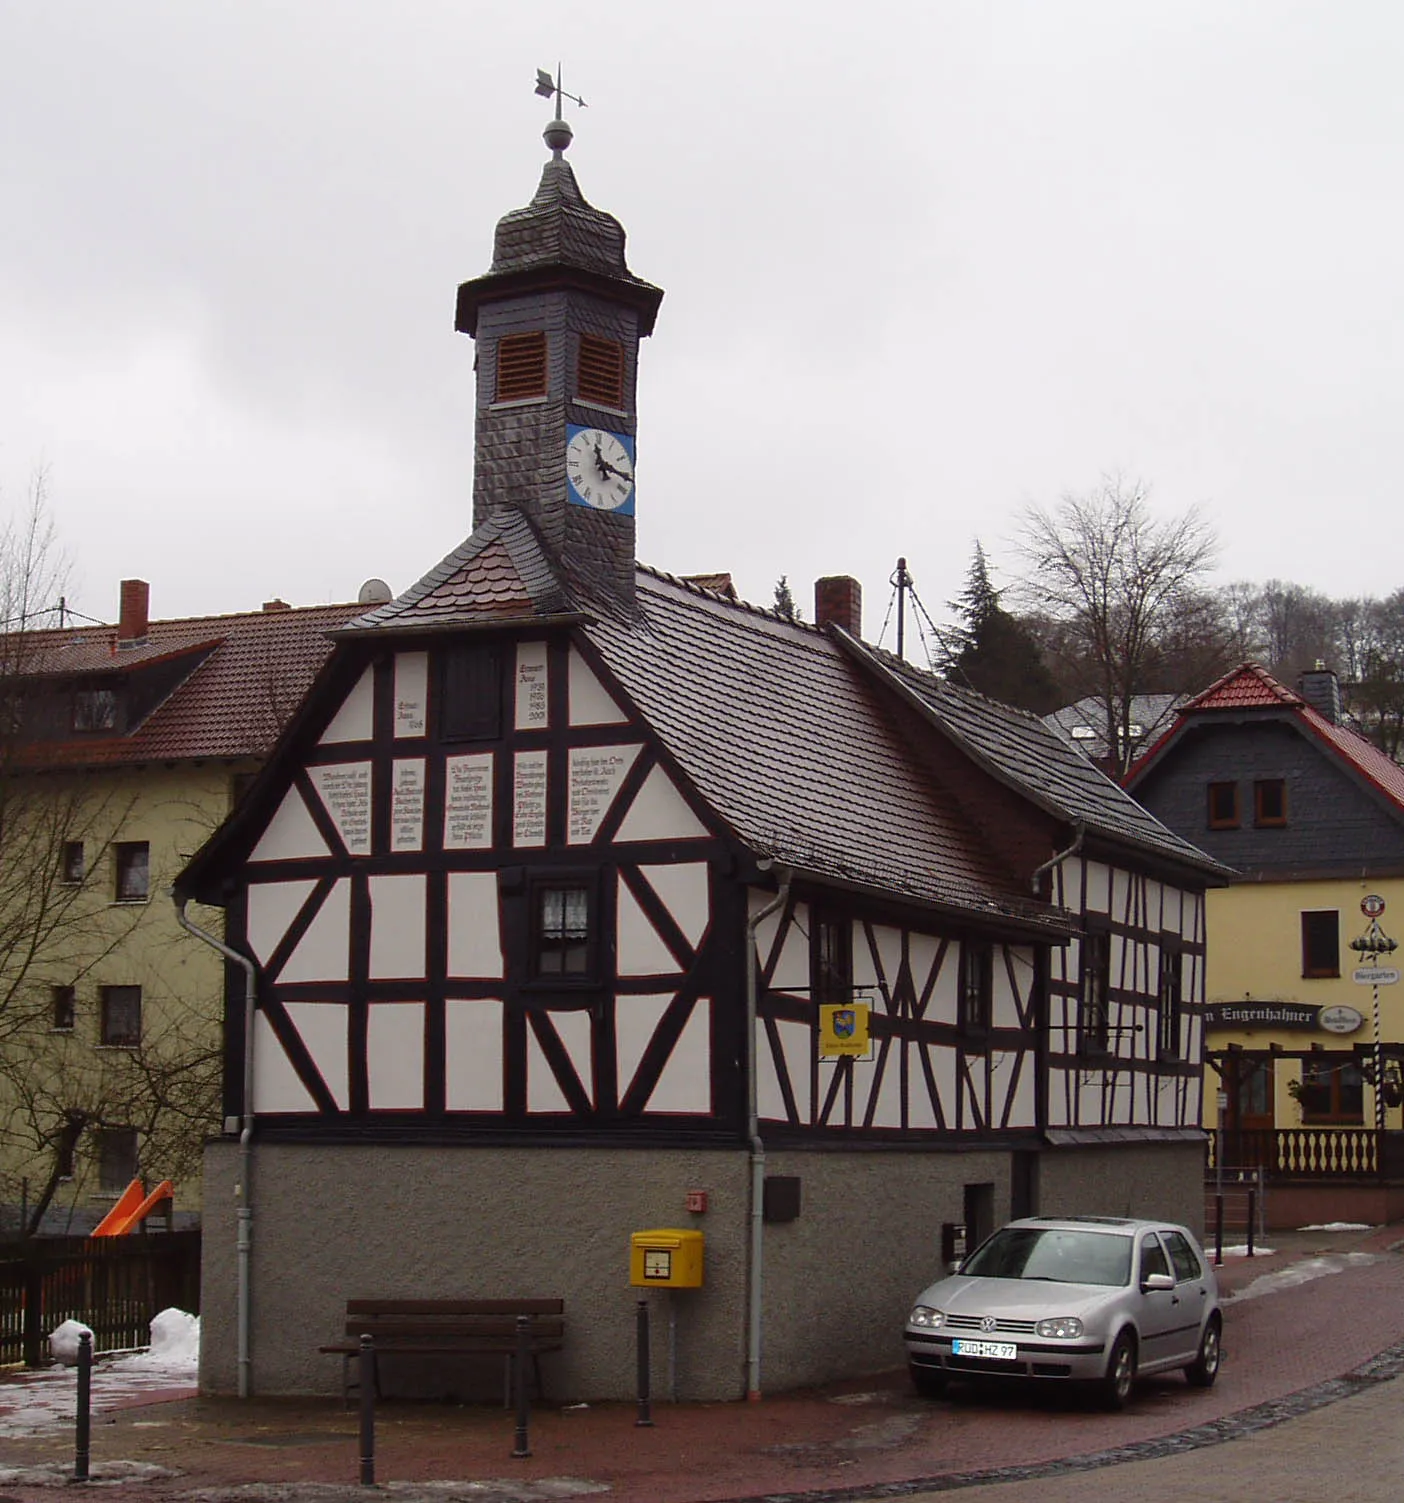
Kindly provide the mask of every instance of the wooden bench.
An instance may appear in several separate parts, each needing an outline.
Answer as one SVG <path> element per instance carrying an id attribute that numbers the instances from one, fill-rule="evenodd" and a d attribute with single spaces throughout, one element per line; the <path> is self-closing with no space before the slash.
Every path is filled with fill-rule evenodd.
<path id="1" fill-rule="evenodd" d="M 381 1396 L 381 1359 L 387 1356 L 501 1356 L 504 1364 L 504 1406 L 510 1406 L 518 1342 L 517 1317 L 529 1316 L 529 1344 L 538 1398 L 543 1395 L 539 1358 L 542 1353 L 560 1350 L 564 1336 L 564 1301 L 559 1299 L 347 1299 L 344 1342 L 319 1347 L 319 1352 L 338 1354 L 343 1357 L 343 1395 L 347 1402 L 363 1375 L 352 1381 L 350 1369 L 359 1356 L 361 1335 L 372 1336 L 376 1357 L 374 1378 L 377 1398 Z"/>

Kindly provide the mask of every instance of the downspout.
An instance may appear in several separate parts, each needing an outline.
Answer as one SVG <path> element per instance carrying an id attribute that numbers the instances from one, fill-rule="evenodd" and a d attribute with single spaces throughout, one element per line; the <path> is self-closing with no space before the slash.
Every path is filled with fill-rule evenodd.
<path id="1" fill-rule="evenodd" d="M 754 1401 L 761 1399 L 760 1382 L 763 1254 L 764 1246 L 763 1215 L 765 1148 L 759 1134 L 756 1031 L 758 1011 L 758 977 L 756 951 L 756 933 L 761 922 L 788 901 L 791 874 L 781 867 L 778 871 L 780 884 L 777 896 L 747 920 L 746 967 L 746 1029 L 749 1162 L 750 1177 L 747 1356 L 747 1400 Z"/>
<path id="2" fill-rule="evenodd" d="M 242 1092 L 243 1109 L 236 1194 L 236 1224 L 237 1281 L 236 1288 L 237 1394 L 242 1400 L 251 1397 L 250 1310 L 250 1274 L 252 1227 L 252 1209 L 250 1187 L 252 1160 L 254 1057 L 254 1027 L 256 1000 L 256 974 L 253 962 L 189 920 L 185 912 L 187 899 L 173 895 L 178 921 L 182 928 L 217 951 L 228 961 L 242 968 L 245 974 L 243 1085 Z"/>
<path id="3" fill-rule="evenodd" d="M 1065 860 L 1079 852 L 1083 843 L 1086 832 L 1085 822 L 1079 820 L 1076 824 L 1074 838 L 1071 844 L 1065 849 L 1058 852 L 1047 861 L 1036 868 L 1031 877 L 1031 891 L 1036 898 L 1040 895 L 1040 887 L 1043 876 Z"/>

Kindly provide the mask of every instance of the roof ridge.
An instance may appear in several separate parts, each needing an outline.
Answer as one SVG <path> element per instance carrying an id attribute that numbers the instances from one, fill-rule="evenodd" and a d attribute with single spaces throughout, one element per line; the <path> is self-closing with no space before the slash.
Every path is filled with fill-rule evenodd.
<path id="1" fill-rule="evenodd" d="M 827 626 L 797 618 L 793 619 L 780 615 L 774 607 L 762 607 L 738 595 L 734 598 L 709 589 L 696 583 L 689 577 L 676 575 L 651 564 L 636 560 L 636 568 L 639 572 L 675 586 L 686 592 L 730 608 L 736 609 L 768 621 L 794 627 L 813 636 L 824 638 L 828 636 Z"/>

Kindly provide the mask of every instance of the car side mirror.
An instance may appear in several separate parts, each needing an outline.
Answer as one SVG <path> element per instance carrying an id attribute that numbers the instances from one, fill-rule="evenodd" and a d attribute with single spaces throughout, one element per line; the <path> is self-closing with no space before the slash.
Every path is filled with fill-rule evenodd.
<path id="1" fill-rule="evenodd" d="M 1164 1273 L 1151 1273 L 1143 1276 L 1141 1283 L 1142 1291 L 1165 1291 L 1172 1290 L 1175 1286 L 1175 1280 L 1171 1275 Z"/>

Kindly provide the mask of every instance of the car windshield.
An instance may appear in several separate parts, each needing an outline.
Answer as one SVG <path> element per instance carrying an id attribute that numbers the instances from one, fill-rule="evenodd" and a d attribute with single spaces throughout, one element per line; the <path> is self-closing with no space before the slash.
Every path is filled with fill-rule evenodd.
<path id="1" fill-rule="evenodd" d="M 1027 1227 L 1005 1227 L 984 1243 L 960 1269 L 963 1276 L 1050 1281 L 1079 1284 L 1119 1286 L 1129 1283 L 1132 1257 L 1132 1239 L 1127 1235 L 1098 1231 Z"/>

